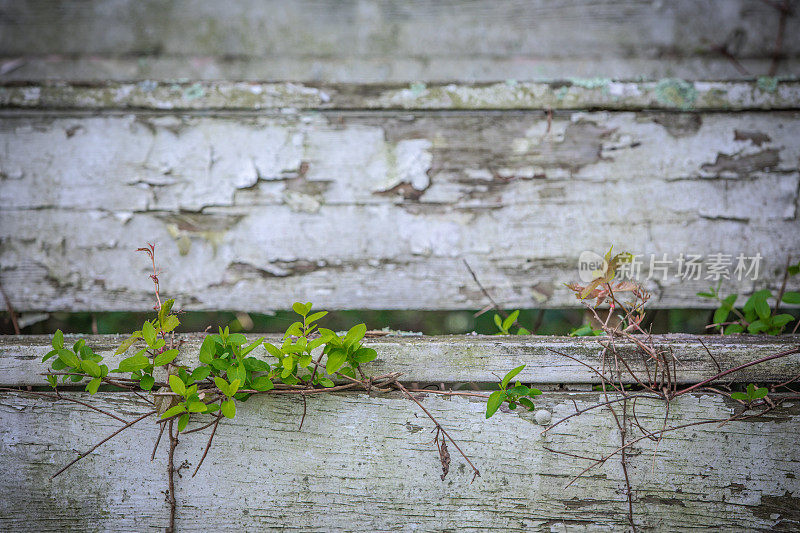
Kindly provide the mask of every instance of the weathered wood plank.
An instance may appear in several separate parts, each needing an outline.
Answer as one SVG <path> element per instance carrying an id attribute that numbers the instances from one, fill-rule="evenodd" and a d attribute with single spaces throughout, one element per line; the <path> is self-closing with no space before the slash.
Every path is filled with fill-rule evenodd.
<path id="1" fill-rule="evenodd" d="M 800 80 L 763 77 L 755 81 L 689 81 L 669 77 L 658 81 L 616 81 L 608 78 L 594 79 L 573 78 L 547 82 L 519 82 L 512 80 L 496 83 L 472 84 L 331 84 L 236 82 L 169 82 L 143 81 L 135 83 L 47 83 L 6 83 L 0 86 L 0 107 L 44 109 L 97 109 L 210 110 L 320 109 L 333 110 L 519 110 L 568 109 L 640 110 L 645 109 L 691 111 L 778 110 L 796 110 L 800 105 Z"/>
<path id="2" fill-rule="evenodd" d="M 618 460 L 613 460 L 565 490 L 564 486 L 587 462 L 547 452 L 546 447 L 586 457 L 610 452 L 618 446 L 619 435 L 609 412 L 599 410 L 573 419 L 544 436 L 530 413 L 502 412 L 485 421 L 483 401 L 426 397 L 423 404 L 449 429 L 482 472 L 472 485 L 469 469 L 455 453 L 449 476 L 441 482 L 438 458 L 429 433 L 431 425 L 410 401 L 397 397 L 368 398 L 363 393 L 310 398 L 303 431 L 296 430 L 303 408 L 301 399 L 256 397 L 241 405 L 236 420 L 222 423 L 198 477 L 176 477 L 178 530 L 258 530 L 353 531 L 622 530 L 628 527 L 624 477 Z M 76 404 L 4 393 L 0 395 L 0 492 L 0 527 L 5 530 L 70 531 L 137 530 L 165 527 L 168 514 L 165 498 L 165 447 L 151 464 L 150 454 L 158 429 L 148 420 L 105 445 L 52 482 L 48 477 L 82 450 L 120 426 L 118 422 Z M 795 440 L 800 431 L 798 403 L 787 402 L 776 411 L 746 422 L 704 425 L 667 435 L 653 459 L 654 444 L 646 440 L 636 445 L 629 458 L 629 472 L 634 490 L 634 518 L 640 530 L 685 531 L 693 529 L 737 531 L 798 529 L 800 453 Z M 736 406 L 718 397 L 686 395 L 671 405 L 669 425 L 729 416 Z M 599 400 L 595 393 L 547 393 L 537 404 L 557 419 Z M 128 394 L 76 395 L 130 419 L 145 409 Z M 195 467 L 208 436 L 203 432 L 181 437 L 176 460 Z M 663 422 L 663 405 L 637 401 L 637 418 L 646 428 L 659 428 Z"/>
<path id="3" fill-rule="evenodd" d="M 402 371 L 404 381 L 461 383 L 465 382 L 496 383 L 499 379 L 495 376 L 523 364 L 528 365 L 519 376 L 521 381 L 545 384 L 599 383 L 599 377 L 584 365 L 599 369 L 603 367 L 601 339 L 540 336 L 439 336 L 435 337 L 387 337 L 367 340 L 366 344 L 376 349 L 379 357 L 368 366 L 373 375 Z M 656 346 L 660 349 L 672 349 L 677 360 L 675 368 L 680 383 L 695 383 L 728 369 L 759 358 L 795 348 L 800 344 L 800 335 L 731 337 L 670 334 L 654 336 Z M 49 335 L 0 337 L 0 386 L 40 386 L 44 384 L 42 373 L 49 369 L 49 363 L 40 363 L 42 356 L 51 350 Z M 795 354 L 747 368 L 728 377 L 730 381 L 748 383 L 778 382 L 800 373 L 800 354 Z M 65 343 L 70 344 L 83 337 L 96 353 L 103 355 L 111 369 L 125 356 L 112 355 L 126 335 L 67 335 Z M 193 368 L 200 364 L 197 357 L 204 334 L 186 334 L 178 337 L 183 341 L 177 363 Z M 646 370 L 632 343 L 616 341 L 615 345 L 619 354 L 628 354 L 627 360 L 634 371 L 645 375 Z M 554 350 L 575 357 L 585 365 L 558 354 Z M 270 342 L 280 343 L 280 336 L 268 335 Z M 259 348 L 255 355 L 267 359 L 267 353 Z M 625 384 L 634 381 L 628 376 L 621 376 Z M 706 346 L 716 361 L 707 355 Z M 648 363 L 648 368 L 653 371 L 654 365 Z"/>
<path id="4" fill-rule="evenodd" d="M 17 310 L 149 310 L 152 306 L 147 261 L 137 261 L 132 251 L 146 242 L 158 242 L 163 289 L 187 309 L 228 309 L 259 312 L 289 307 L 294 300 L 312 301 L 322 308 L 435 309 L 475 309 L 487 304 L 461 262 L 465 257 L 497 300 L 510 307 L 578 306 L 577 300 L 561 283 L 578 281 L 577 262 L 582 250 L 605 252 L 609 246 L 643 255 L 641 279 L 654 294 L 651 306 L 694 307 L 714 305 L 694 295 L 715 281 L 706 279 L 711 253 L 729 254 L 731 277 L 739 254 L 763 257 L 756 280 L 732 281 L 735 292 L 779 286 L 786 258 L 800 249 L 798 214 L 800 114 L 795 112 L 748 113 L 556 113 L 549 128 L 545 115 L 511 111 L 499 113 L 427 112 L 330 112 L 256 116 L 106 114 L 4 115 L 0 123 L 0 279 Z M 676 278 L 680 254 L 703 254 L 700 280 Z M 672 263 L 667 276 L 647 280 L 650 257 L 660 260 L 665 253 Z"/>
<path id="5" fill-rule="evenodd" d="M 174 2 L 129 0 L 52 2 L 48 0 L 21 2 L 6 0 L 0 4 L 0 49 L 4 57 L 23 60 L 5 75 L 22 79 L 140 79 L 144 78 L 337 80 L 341 81 L 488 80 L 598 76 L 624 78 L 678 76 L 698 79 L 709 76 L 728 78 L 765 74 L 771 67 L 780 15 L 770 4 L 745 0 L 611 1 L 548 2 L 544 0 L 438 2 L 374 0 L 236 1 L 221 5 L 195 0 Z M 796 73 L 800 46 L 797 16 L 789 16 L 786 22 L 778 74 Z M 734 54 L 738 64 L 724 55 Z"/>

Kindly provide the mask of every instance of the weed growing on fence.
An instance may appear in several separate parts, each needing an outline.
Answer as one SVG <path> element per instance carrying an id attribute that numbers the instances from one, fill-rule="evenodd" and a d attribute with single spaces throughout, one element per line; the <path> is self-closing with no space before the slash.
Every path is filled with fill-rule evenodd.
<path id="1" fill-rule="evenodd" d="M 747 299 L 741 310 L 735 306 L 739 294 L 733 294 L 723 297 L 720 293 L 720 286 L 711 288 L 706 292 L 696 293 L 701 297 L 715 300 L 720 304 L 714 313 L 712 323 L 707 328 L 713 328 L 723 334 L 741 333 L 778 335 L 782 333 L 788 324 L 796 319 L 790 314 L 779 312 L 781 303 L 793 305 L 800 304 L 800 292 L 785 291 L 787 279 L 800 273 L 800 262 L 796 265 L 787 265 L 781 289 L 776 297 L 774 306 L 770 306 L 769 300 L 773 298 L 772 292 L 768 290 L 761 290 L 754 293 Z M 792 332 L 795 333 L 800 325 L 799 319 Z M 733 315 L 733 320 L 728 319 Z"/>
<path id="2" fill-rule="evenodd" d="M 549 350 L 588 368 L 601 382 L 593 388 L 602 393 L 602 401 L 583 408 L 575 404 L 575 412 L 555 421 L 542 431 L 546 433 L 573 418 L 597 409 L 609 409 L 620 435 L 621 444 L 611 452 L 596 458 L 576 456 L 570 453 L 547 447 L 548 451 L 588 461 L 588 465 L 575 475 L 568 486 L 593 469 L 616 457 L 620 459 L 625 481 L 629 524 L 636 531 L 634 512 L 634 493 L 628 472 L 628 464 L 633 446 L 643 441 L 651 441 L 656 445 L 652 456 L 655 463 L 660 442 L 667 433 L 699 425 L 721 424 L 761 417 L 791 397 L 770 397 L 781 389 L 794 393 L 788 386 L 800 379 L 800 375 L 794 376 L 781 383 L 762 388 L 750 382 L 744 391 L 735 391 L 724 381 L 725 377 L 750 367 L 800 352 L 798 347 L 748 362 L 727 370 L 722 370 L 710 350 L 705 350 L 719 372 L 693 385 L 680 386 L 676 369 L 682 356 L 668 344 L 656 345 L 651 334 L 642 327 L 645 315 L 645 305 L 651 297 L 640 285 L 626 281 L 615 281 L 617 269 L 633 257 L 626 253 L 613 255 L 610 249 L 605 258 L 605 266 L 588 285 L 567 284 L 600 327 L 583 326 L 572 332 L 573 336 L 596 336 L 601 349 L 601 365 L 598 369 L 566 353 Z M 726 334 L 742 332 L 779 334 L 792 319 L 791 315 L 779 313 L 780 303 L 800 304 L 800 293 L 785 292 L 786 279 L 800 271 L 800 264 L 788 267 L 775 307 L 768 306 L 769 291 L 759 291 L 751 296 L 741 311 L 735 308 L 736 295 L 721 298 L 717 289 L 700 296 L 719 299 L 721 306 L 715 314 L 713 327 L 717 327 Z M 669 423 L 671 402 L 684 394 L 700 392 L 723 396 L 738 403 L 740 408 L 727 418 L 692 421 L 673 425 Z M 654 401 L 664 404 L 664 420 L 659 430 L 642 427 L 636 414 L 637 402 Z M 501 390 L 491 394 L 487 407 L 488 419 L 508 397 L 507 384 L 522 367 L 510 371 L 501 384 Z M 471 275 L 491 304 L 489 308 L 500 309 L 468 265 Z M 503 322 L 497 325 L 503 333 L 508 333 L 509 326 Z M 600 305 L 608 305 L 608 313 L 601 317 Z M 730 313 L 736 314 L 738 320 L 726 322 Z M 627 343 L 624 350 L 619 341 Z M 514 323 L 518 314 L 513 315 Z"/>
<path id="3" fill-rule="evenodd" d="M 177 504 L 174 489 L 174 475 L 181 467 L 174 466 L 174 454 L 180 435 L 212 428 L 206 446 L 192 476 L 197 474 L 212 444 L 218 425 L 225 419 L 234 419 L 237 413 L 237 404 L 259 394 L 294 394 L 303 397 L 304 409 L 300 429 L 306 414 L 306 395 L 353 389 L 384 393 L 398 391 L 418 405 L 434 424 L 435 441 L 441 462 L 443 481 L 449 470 L 450 458 L 447 441 L 454 446 L 473 470 L 473 481 L 480 473 L 449 433 L 412 393 L 428 391 L 406 388 L 398 379 L 401 375 L 395 372 L 377 376 L 367 376 L 362 367 L 378 357 L 376 350 L 362 345 L 367 331 L 365 324 L 358 324 L 342 335 L 317 325 L 327 313 L 323 311 L 311 313 L 312 303 L 295 302 L 292 307 L 300 318 L 287 328 L 279 345 L 259 339 L 249 343 L 244 335 L 230 332 L 227 327 L 205 337 L 197 355 L 198 365 L 192 368 L 177 362 L 180 342 L 174 334 L 181 321 L 171 298 L 162 302 L 153 244 L 139 250 L 147 253 L 152 263 L 156 302 L 156 317 L 147 321 L 118 347 L 115 356 L 137 350 L 120 361 L 117 368 L 110 370 L 101 355 L 95 354 L 82 338 L 69 349 L 64 346 L 64 334 L 59 330 L 53 335 L 51 351 L 44 355 L 43 362 L 51 360 L 51 369 L 44 375 L 59 399 L 58 381 L 77 383 L 89 378 L 85 390 L 94 395 L 104 383 L 133 392 L 155 408 L 129 423 L 110 412 L 101 410 L 79 400 L 72 400 L 121 421 L 124 425 L 54 474 L 54 478 L 98 447 L 129 427 L 150 416 L 158 415 L 161 430 L 150 458 L 154 458 L 165 429 L 169 434 L 168 479 L 167 497 L 171 509 L 168 531 L 174 531 Z M 535 393 L 518 385 L 506 393 L 509 402 L 526 403 L 522 397 Z M 193 417 L 200 418 L 200 427 L 187 429 Z M 143 394 L 151 391 L 153 400 Z M 462 393 L 471 396 L 485 396 L 473 393 Z"/>

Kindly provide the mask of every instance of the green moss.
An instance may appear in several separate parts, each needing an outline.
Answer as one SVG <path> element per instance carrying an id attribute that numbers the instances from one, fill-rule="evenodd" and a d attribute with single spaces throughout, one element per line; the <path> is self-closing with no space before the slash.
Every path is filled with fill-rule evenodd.
<path id="1" fill-rule="evenodd" d="M 657 100 L 663 104 L 685 110 L 692 109 L 697 97 L 697 92 L 692 83 L 679 79 L 664 79 L 659 82 L 655 88 Z"/>
<path id="2" fill-rule="evenodd" d="M 773 93 L 777 91 L 778 82 L 778 78 L 774 77 L 762 76 L 757 79 L 757 87 L 764 92 Z"/>
<path id="3" fill-rule="evenodd" d="M 205 95 L 205 91 L 202 85 L 198 83 L 196 83 L 185 89 L 183 93 L 183 98 L 187 100 L 192 100 L 203 97 Z"/>
<path id="4" fill-rule="evenodd" d="M 612 84 L 612 80 L 607 78 L 570 78 L 569 81 L 575 86 L 581 87 L 587 89 L 596 89 L 601 88 L 606 89 L 611 82 Z"/>

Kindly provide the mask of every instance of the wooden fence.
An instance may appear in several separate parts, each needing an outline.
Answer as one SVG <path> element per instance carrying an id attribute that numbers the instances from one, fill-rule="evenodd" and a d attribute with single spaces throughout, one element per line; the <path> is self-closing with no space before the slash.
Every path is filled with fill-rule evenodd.
<path id="1" fill-rule="evenodd" d="M 152 302 L 148 265 L 133 260 L 133 251 L 148 241 L 157 243 L 163 291 L 183 309 L 271 312 L 301 299 L 324 309 L 479 309 L 487 304 L 464 261 L 498 302 L 510 308 L 560 308 L 580 305 L 563 283 L 578 281 L 581 252 L 627 251 L 643 257 L 641 280 L 653 296 L 651 307 L 710 307 L 695 294 L 718 281 L 706 271 L 712 257 L 760 257 L 759 271 L 734 284 L 740 294 L 781 287 L 787 256 L 798 259 L 800 211 L 800 35 L 797 1 L 622 1 L 395 2 L 390 0 L 265 2 L 0 0 L 0 282 L 11 307 L 31 318 L 58 311 L 150 311 Z M 448 389 L 469 383 L 485 387 L 514 366 L 527 365 L 519 379 L 544 389 L 533 414 L 504 408 L 485 421 L 483 398 L 413 393 L 456 439 L 482 473 L 472 484 L 470 467 L 453 451 L 450 474 L 443 480 L 430 422 L 409 399 L 395 393 L 345 392 L 307 397 L 258 396 L 240 405 L 236 419 L 220 425 L 202 469 L 192 478 L 208 432 L 180 436 L 176 485 L 178 530 L 425 531 L 603 531 L 628 529 L 754 531 L 800 529 L 800 402 L 788 393 L 769 395 L 778 407 L 740 422 L 701 424 L 666 433 L 658 444 L 644 438 L 627 451 L 627 474 L 616 457 L 571 482 L 594 459 L 618 449 L 622 438 L 611 411 L 596 408 L 543 432 L 552 423 L 603 400 L 595 386 L 602 348 L 594 339 L 539 337 L 388 337 L 368 341 L 379 353 L 372 372 L 403 372 L 402 382 Z M 54 399 L 42 386 L 47 337 L 0 337 L 0 530 L 147 531 L 167 526 L 166 452 L 150 456 L 159 428 L 148 418 L 108 442 L 52 481 L 49 476 L 100 439 L 148 410 L 148 405 L 131 393 L 67 389 Z M 675 376 L 680 385 L 697 384 L 723 370 L 798 346 L 800 338 L 669 336 L 655 340 L 676 355 Z M 687 393 L 669 403 L 642 397 L 626 406 L 639 431 L 727 418 L 744 407 L 720 395 Z M 728 385 L 779 384 L 800 373 L 800 356 L 794 354 L 727 375 Z M 100 335 L 86 341 L 110 361 L 121 337 Z M 180 363 L 195 363 L 200 334 L 183 334 Z M 701 275 L 682 277 L 677 261 L 700 254 Z M 649 258 L 671 262 L 666 274 L 650 277 Z"/>
<path id="2" fill-rule="evenodd" d="M 598 377 L 579 364 L 547 349 L 568 353 L 591 365 L 599 364 L 600 345 L 592 339 L 481 337 L 385 338 L 369 342 L 380 354 L 371 367 L 376 372 L 402 370 L 405 382 L 493 382 L 493 373 L 527 363 L 520 378 L 544 388 L 535 413 L 502 410 L 486 421 L 484 400 L 418 393 L 423 404 L 449 430 L 482 473 L 472 484 L 472 471 L 453 450 L 451 472 L 443 482 L 430 422 L 414 403 L 398 395 L 351 393 L 309 396 L 303 429 L 298 430 L 304 402 L 298 397 L 260 396 L 240 404 L 236 419 L 222 423 L 198 476 L 191 477 L 207 440 L 207 431 L 181 436 L 175 464 L 189 463 L 176 482 L 178 530 L 443 531 L 527 530 L 546 531 L 621 530 L 629 527 L 625 478 L 618 460 L 611 460 L 565 487 L 590 461 L 549 451 L 596 458 L 619 447 L 620 436 L 609 412 L 601 408 L 573 418 L 543 434 L 547 425 L 602 400 L 602 394 L 589 389 Z M 3 529 L 49 531 L 146 530 L 167 525 L 165 452 L 149 459 L 159 429 L 150 418 L 127 430 L 51 481 L 54 472 L 123 423 L 81 405 L 19 392 L 0 392 L 0 503 L 0 525 Z M 788 399 L 774 411 L 742 422 L 700 425 L 668 433 L 658 446 L 646 439 L 629 450 L 628 472 L 634 492 L 634 520 L 640 530 L 793 530 L 798 528 L 800 402 Z M 800 337 L 738 339 L 673 335 L 657 338 L 657 346 L 673 346 L 679 380 L 689 383 L 750 360 L 798 346 Z M 40 355 L 49 351 L 49 337 L 1 338 L 0 343 L 0 385 L 42 385 Z M 671 402 L 667 426 L 728 417 L 743 406 L 712 394 L 687 394 Z M 132 394 L 64 392 L 65 397 L 84 400 L 131 421 L 151 408 Z M 800 372 L 800 354 L 743 370 L 736 381 L 777 382 Z M 664 403 L 640 398 L 632 410 L 643 427 L 656 432 L 665 423 Z M 113 350 L 123 336 L 99 336 L 88 339 L 94 350 L 114 362 Z M 195 364 L 199 337 L 187 337 L 179 363 Z M 707 355 L 703 341 L 718 363 Z"/>

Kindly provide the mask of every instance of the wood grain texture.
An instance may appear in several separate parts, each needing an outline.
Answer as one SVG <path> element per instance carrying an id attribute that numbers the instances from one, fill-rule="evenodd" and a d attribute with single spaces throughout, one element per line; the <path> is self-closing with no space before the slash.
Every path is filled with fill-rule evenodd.
<path id="1" fill-rule="evenodd" d="M 152 307 L 148 263 L 132 252 L 145 242 L 157 242 L 164 292 L 188 310 L 225 309 L 260 312 L 288 308 L 294 300 L 310 301 L 326 309 L 477 309 L 487 304 L 462 262 L 466 258 L 496 300 L 509 307 L 560 307 L 580 304 L 561 283 L 578 281 L 577 260 L 584 249 L 604 253 L 610 246 L 644 256 L 641 279 L 654 295 L 651 305 L 663 307 L 713 306 L 694 294 L 715 282 L 706 278 L 711 253 L 730 254 L 732 275 L 737 255 L 763 256 L 757 279 L 730 284 L 740 294 L 765 287 L 778 288 L 787 256 L 799 250 L 798 213 L 800 113 L 794 112 L 688 113 L 644 112 L 556 112 L 550 125 L 542 112 L 418 112 L 188 113 L 102 113 L 6 111 L 0 123 L 0 279 L 17 310 L 148 310 Z M 676 278 L 680 254 L 703 254 L 704 270 L 698 280 Z M 673 261 L 667 277 L 647 280 L 651 255 Z"/>
<path id="2" fill-rule="evenodd" d="M 691 81 L 675 78 L 666 78 L 655 81 L 618 81 L 606 78 L 574 78 L 545 82 L 519 82 L 512 80 L 494 83 L 472 84 L 441 83 L 367 84 L 303 83 L 278 82 L 274 83 L 217 81 L 163 82 L 158 81 L 82 83 L 44 82 L 6 83 L 0 86 L 0 107 L 31 109 L 117 110 L 124 109 L 175 110 L 346 110 L 568 110 L 602 109 L 609 111 L 667 110 L 688 111 L 794 110 L 800 107 L 800 82 L 792 78 L 762 77 L 754 81 Z"/>
<path id="3" fill-rule="evenodd" d="M 495 374 L 505 372 L 520 365 L 527 365 L 519 376 L 522 381 L 549 385 L 599 383 L 599 377 L 585 365 L 599 369 L 603 367 L 601 338 L 583 338 L 536 336 L 468 336 L 390 337 L 367 339 L 366 344 L 378 351 L 378 358 L 368 366 L 373 376 L 400 371 L 404 382 L 461 383 L 465 382 L 496 383 L 498 379 Z M 660 350 L 671 350 L 676 359 L 675 370 L 679 383 L 695 383 L 748 362 L 797 347 L 800 343 L 800 335 L 731 337 L 670 334 L 654 336 L 655 346 Z M 41 363 L 41 358 L 51 350 L 49 335 L 0 337 L 0 386 L 40 386 L 45 382 L 41 373 L 49 369 L 49 363 Z M 730 376 L 729 381 L 746 383 L 781 382 L 800 372 L 800 354 L 795 354 L 747 368 Z M 113 355 L 127 335 L 66 335 L 65 344 L 70 346 L 80 338 L 85 338 L 92 350 L 103 356 L 111 369 L 126 355 Z M 177 362 L 192 369 L 199 365 L 197 356 L 204 334 L 184 334 L 177 338 L 183 342 Z M 633 343 L 618 340 L 614 343 L 619 354 L 626 355 L 632 370 L 644 376 L 648 369 L 653 373 L 655 365 L 642 361 Z M 253 355 L 275 363 L 261 347 Z M 279 345 L 281 336 L 268 335 L 267 340 Z M 623 383 L 633 383 L 631 376 L 622 376 Z M 568 355 L 579 360 L 582 364 L 555 352 Z M 706 347 L 714 357 L 709 357 Z M 132 348 L 127 355 L 135 353 Z"/>
<path id="4" fill-rule="evenodd" d="M 4 77 L 20 79 L 212 79 L 365 81 L 485 81 L 597 76 L 632 79 L 640 77 L 728 78 L 764 75 L 770 70 L 780 15 L 769 3 L 740 0 L 671 1 L 667 2 L 602 0 L 559 2 L 517 0 L 499 3 L 490 1 L 398 2 L 387 0 L 308 0 L 293 2 L 247 0 L 218 4 L 194 0 L 172 2 L 126 0 L 53 2 L 49 0 L 22 2 L 6 0 L 0 4 L 0 54 L 11 61 Z M 796 74 L 800 49 L 797 15 L 787 17 L 778 74 Z"/>
<path id="5" fill-rule="evenodd" d="M 470 485 L 471 474 L 461 458 L 454 455 L 449 476 L 443 482 L 428 419 L 408 400 L 392 396 L 372 397 L 356 393 L 310 398 L 303 431 L 297 429 L 303 407 L 301 399 L 257 397 L 239 405 L 237 419 L 220 424 L 212 448 L 196 478 L 189 477 L 208 438 L 204 431 L 181 437 L 175 463 L 189 466 L 176 481 L 178 530 L 431 531 L 529 530 L 534 531 L 620 531 L 627 527 L 624 477 L 618 460 L 612 460 L 568 488 L 564 487 L 588 462 L 547 452 L 546 447 L 577 455 L 592 456 L 613 451 L 620 439 L 610 413 L 600 410 L 572 419 L 544 436 L 531 414 L 503 411 L 484 421 L 484 403 L 476 399 L 424 397 L 424 405 L 449 429 L 481 471 L 481 477 Z M 0 527 L 5 530 L 70 531 L 137 530 L 165 527 L 168 513 L 165 497 L 165 447 L 152 463 L 149 456 L 158 430 L 151 418 L 116 438 L 51 482 L 48 477 L 82 450 L 120 426 L 118 422 L 77 404 L 0 392 L 0 493 Z M 653 460 L 654 444 L 644 440 L 632 450 L 629 467 L 634 493 L 634 519 L 642 531 L 723 530 L 727 531 L 796 530 L 800 525 L 798 502 L 800 459 L 795 439 L 800 432 L 798 403 L 788 402 L 774 412 L 745 422 L 699 426 L 670 434 L 660 444 Z M 736 406 L 717 397 L 694 395 L 672 402 L 669 424 L 730 416 Z M 596 393 L 547 393 L 537 404 L 557 419 L 600 400 Z M 131 420 L 147 408 L 130 395 L 101 393 L 95 396 L 69 393 Z M 659 428 L 663 422 L 663 405 L 637 401 L 637 418 L 646 428 Z"/>

